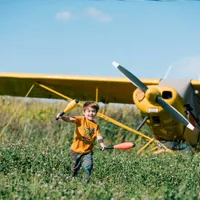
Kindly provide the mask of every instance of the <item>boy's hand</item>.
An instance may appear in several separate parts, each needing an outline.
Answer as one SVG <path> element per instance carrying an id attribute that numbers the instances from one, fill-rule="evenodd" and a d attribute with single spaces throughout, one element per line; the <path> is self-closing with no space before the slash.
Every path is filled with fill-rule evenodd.
<path id="1" fill-rule="evenodd" d="M 66 113 L 64 112 L 60 112 L 62 113 L 58 113 L 56 119 L 57 120 L 62 118 L 62 116 Z"/>
<path id="2" fill-rule="evenodd" d="M 56 117 L 56 121 L 57 120 L 61 119 L 61 115 L 60 114 L 62 113 L 58 113 Z"/>
<path id="3" fill-rule="evenodd" d="M 104 143 L 101 143 L 100 146 L 101 146 L 101 150 L 104 151 L 106 146 L 105 147 Z"/>

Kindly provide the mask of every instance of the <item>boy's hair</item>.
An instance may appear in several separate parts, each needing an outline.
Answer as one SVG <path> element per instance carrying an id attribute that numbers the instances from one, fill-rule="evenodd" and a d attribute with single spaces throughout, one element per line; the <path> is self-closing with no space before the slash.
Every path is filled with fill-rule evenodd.
<path id="1" fill-rule="evenodd" d="M 95 109 L 97 113 L 99 110 L 99 106 L 96 102 L 92 101 L 88 101 L 84 103 L 83 108 L 83 110 L 84 112 L 87 107 L 91 107 Z"/>

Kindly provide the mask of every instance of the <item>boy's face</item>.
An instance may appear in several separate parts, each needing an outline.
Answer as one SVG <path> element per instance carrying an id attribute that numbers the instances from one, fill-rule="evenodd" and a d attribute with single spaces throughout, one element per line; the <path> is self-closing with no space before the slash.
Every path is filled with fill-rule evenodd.
<path id="1" fill-rule="evenodd" d="M 95 108 L 93 108 L 89 106 L 83 111 L 84 116 L 87 118 L 87 119 L 91 121 L 95 119 L 93 118 L 95 118 L 97 113 Z"/>

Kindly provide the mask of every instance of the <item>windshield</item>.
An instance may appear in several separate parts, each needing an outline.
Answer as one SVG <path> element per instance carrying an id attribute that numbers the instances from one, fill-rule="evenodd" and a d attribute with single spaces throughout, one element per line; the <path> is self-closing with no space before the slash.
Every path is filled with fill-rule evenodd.
<path id="1" fill-rule="evenodd" d="M 168 68 L 164 77 L 164 78 L 173 79 L 171 78 L 182 79 L 191 79 L 200 80 L 200 57 L 198 56 L 194 57 L 186 57 L 177 61 L 173 62 Z"/>

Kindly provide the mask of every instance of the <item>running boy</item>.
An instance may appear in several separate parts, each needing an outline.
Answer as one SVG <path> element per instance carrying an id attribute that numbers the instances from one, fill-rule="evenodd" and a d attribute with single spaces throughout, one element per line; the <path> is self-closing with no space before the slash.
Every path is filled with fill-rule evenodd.
<path id="1" fill-rule="evenodd" d="M 103 139 L 101 135 L 99 126 L 94 120 L 99 109 L 99 105 L 95 102 L 91 101 L 87 101 L 83 106 L 83 111 L 82 111 L 84 116 L 76 116 L 72 117 L 64 116 L 60 116 L 60 113 L 57 115 L 58 119 L 61 119 L 66 122 L 71 122 L 76 124 L 76 127 L 74 133 L 74 140 L 71 146 L 71 150 L 72 168 L 73 172 L 72 177 L 74 178 L 77 174 L 82 164 L 83 167 L 88 181 L 91 174 L 93 166 L 93 148 L 96 137 L 103 151 L 105 147 L 105 146 L 103 142 Z"/>

